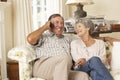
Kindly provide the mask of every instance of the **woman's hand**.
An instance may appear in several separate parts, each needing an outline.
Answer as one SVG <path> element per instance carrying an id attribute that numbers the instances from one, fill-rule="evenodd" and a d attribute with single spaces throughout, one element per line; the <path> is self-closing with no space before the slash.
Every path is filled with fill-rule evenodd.
<path id="1" fill-rule="evenodd" d="M 86 59 L 85 58 L 81 58 L 74 64 L 77 66 L 81 66 L 85 64 L 86 63 Z"/>

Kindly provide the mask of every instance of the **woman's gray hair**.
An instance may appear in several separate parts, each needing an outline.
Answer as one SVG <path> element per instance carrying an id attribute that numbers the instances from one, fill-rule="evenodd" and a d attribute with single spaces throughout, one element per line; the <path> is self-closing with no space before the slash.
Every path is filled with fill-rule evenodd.
<path id="1" fill-rule="evenodd" d="M 75 24 L 82 23 L 84 25 L 85 25 L 86 28 L 89 28 L 89 33 L 91 36 L 94 32 L 95 25 L 94 24 L 90 18 L 80 18 L 76 20 L 75 23 Z"/>

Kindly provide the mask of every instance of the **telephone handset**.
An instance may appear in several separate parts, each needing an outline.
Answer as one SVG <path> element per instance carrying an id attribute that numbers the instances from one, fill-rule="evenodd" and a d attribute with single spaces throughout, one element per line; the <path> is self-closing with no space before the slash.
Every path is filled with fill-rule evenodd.
<path id="1" fill-rule="evenodd" d="M 54 24 L 50 22 L 50 28 L 54 28 Z"/>

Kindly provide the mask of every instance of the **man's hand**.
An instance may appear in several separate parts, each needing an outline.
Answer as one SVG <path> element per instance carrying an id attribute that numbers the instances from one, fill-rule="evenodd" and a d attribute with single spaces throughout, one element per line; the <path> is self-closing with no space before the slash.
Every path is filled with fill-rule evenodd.
<path id="1" fill-rule="evenodd" d="M 50 21 L 47 21 L 43 26 L 45 29 L 46 30 L 50 29 Z"/>

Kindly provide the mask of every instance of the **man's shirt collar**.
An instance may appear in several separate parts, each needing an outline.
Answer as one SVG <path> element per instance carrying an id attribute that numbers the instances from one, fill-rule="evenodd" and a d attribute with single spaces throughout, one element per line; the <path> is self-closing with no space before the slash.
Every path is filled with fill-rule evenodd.
<path id="1" fill-rule="evenodd" d="M 50 37 L 55 36 L 56 36 L 53 32 L 49 30 L 48 33 L 50 36 Z M 63 38 L 64 37 L 63 33 L 59 38 Z"/>

